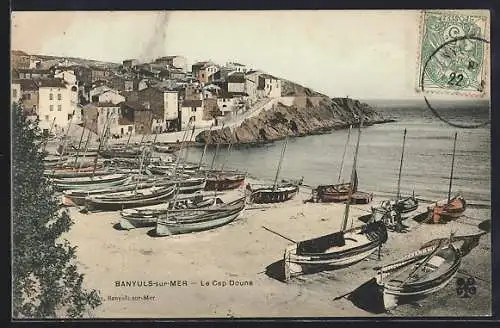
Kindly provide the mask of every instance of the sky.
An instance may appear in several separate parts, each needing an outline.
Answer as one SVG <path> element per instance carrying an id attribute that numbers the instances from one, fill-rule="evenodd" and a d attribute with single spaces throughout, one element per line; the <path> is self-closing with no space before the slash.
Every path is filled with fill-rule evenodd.
<path id="1" fill-rule="evenodd" d="M 317 10 L 289 11 L 162 11 L 124 12 L 114 11 L 104 12 L 13 12 L 11 18 L 12 29 L 11 48 L 34 54 L 68 56 L 115 62 L 130 58 L 135 58 L 144 61 L 167 55 L 184 55 L 190 65 L 199 60 L 211 60 L 219 64 L 235 61 L 280 77 L 288 79 L 333 97 L 347 97 L 365 99 L 421 99 L 422 95 L 416 92 L 418 47 L 420 15 L 418 11 L 347 11 Z"/>

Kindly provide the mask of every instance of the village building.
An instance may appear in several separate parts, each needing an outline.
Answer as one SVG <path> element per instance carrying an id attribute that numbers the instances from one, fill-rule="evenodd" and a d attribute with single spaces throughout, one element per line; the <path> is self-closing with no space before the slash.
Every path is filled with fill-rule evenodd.
<path id="1" fill-rule="evenodd" d="M 215 119 L 220 116 L 222 116 L 222 112 L 220 111 L 218 106 L 217 99 L 215 98 L 208 98 L 203 100 L 203 120 L 208 121 Z"/>
<path id="2" fill-rule="evenodd" d="M 12 80 L 11 83 L 11 103 L 20 103 L 21 97 L 22 96 L 21 91 L 21 84 L 19 80 Z"/>
<path id="3" fill-rule="evenodd" d="M 186 72 L 187 70 L 187 59 L 183 56 L 166 56 L 164 57 L 156 58 L 155 63 L 163 65 L 166 67 L 176 68 L 181 70 L 182 72 Z"/>
<path id="4" fill-rule="evenodd" d="M 30 68 L 26 69 L 13 69 L 12 72 L 12 76 L 13 78 L 22 79 L 44 79 L 51 78 L 53 77 L 53 73 L 49 70 L 33 69 L 28 69 Z"/>
<path id="5" fill-rule="evenodd" d="M 180 113 L 181 115 L 180 121 L 181 123 L 181 129 L 185 129 L 189 126 L 204 126 L 204 115 L 203 104 L 202 100 L 183 100 Z"/>
<path id="6" fill-rule="evenodd" d="M 245 77 L 244 73 L 235 72 L 235 73 L 228 75 L 227 80 L 227 91 L 230 92 L 241 92 L 241 93 L 245 92 Z"/>
<path id="7" fill-rule="evenodd" d="M 91 102 L 96 102 L 105 103 L 109 102 L 114 104 L 118 104 L 125 101 L 126 100 L 124 96 L 119 93 L 118 91 L 111 89 L 109 89 L 93 95 L 91 99 Z"/>
<path id="8" fill-rule="evenodd" d="M 54 75 L 54 78 L 58 78 L 62 79 L 67 83 L 71 85 L 77 85 L 77 80 L 74 71 L 70 70 L 61 70 L 57 69 Z"/>
<path id="9" fill-rule="evenodd" d="M 30 55 L 23 51 L 17 50 L 12 50 L 11 53 L 11 68 L 14 69 L 29 69 L 30 67 Z"/>
<path id="10" fill-rule="evenodd" d="M 111 88 L 118 91 L 122 92 L 123 91 L 132 91 L 134 88 L 134 84 L 133 79 L 129 79 L 122 76 L 114 75 L 116 76 L 111 77 L 108 82 L 107 85 Z"/>
<path id="11" fill-rule="evenodd" d="M 14 95 L 16 100 L 22 108 L 24 113 L 29 116 L 33 116 L 38 114 L 38 96 L 39 92 L 37 83 L 33 80 L 29 79 L 21 79 L 17 80 L 14 80 L 13 83 L 15 82 L 19 87 L 19 93 L 16 89 L 16 95 Z"/>
<path id="12" fill-rule="evenodd" d="M 243 73 L 247 72 L 248 68 L 244 65 L 236 62 L 228 62 L 227 64 L 226 62 L 225 68 L 229 69 L 229 70 L 238 72 Z"/>
<path id="13" fill-rule="evenodd" d="M 151 134 L 152 130 L 152 125 L 153 119 L 159 119 L 158 117 L 154 117 L 152 112 L 147 108 L 141 104 L 136 102 L 131 102 L 127 101 L 120 104 L 122 117 L 122 123 L 128 123 L 133 122 L 134 127 L 133 130 L 135 134 Z"/>
<path id="14" fill-rule="evenodd" d="M 257 92 L 260 97 L 264 97 L 277 98 L 281 97 L 281 80 L 275 77 L 268 74 L 261 74 L 258 79 Z"/>
<path id="15" fill-rule="evenodd" d="M 135 59 L 127 59 L 122 62 L 122 67 L 125 69 L 130 69 L 135 68 L 138 64 L 139 66 L 139 61 Z"/>
<path id="16" fill-rule="evenodd" d="M 79 110 L 77 110 L 78 98 L 78 94 L 76 86 L 71 86 L 65 83 L 65 81 L 61 79 L 43 79 L 38 82 L 38 113 L 40 121 L 40 128 L 47 134 L 52 124 L 54 124 L 54 131 L 60 131 L 68 126 L 70 121 L 77 122 L 81 119 Z"/>

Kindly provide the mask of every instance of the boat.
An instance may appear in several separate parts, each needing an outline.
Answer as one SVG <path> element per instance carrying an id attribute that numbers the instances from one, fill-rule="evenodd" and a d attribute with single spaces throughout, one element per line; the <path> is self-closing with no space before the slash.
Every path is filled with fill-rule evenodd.
<path id="1" fill-rule="evenodd" d="M 268 186 L 258 187 L 254 188 L 248 183 L 246 189 L 251 192 L 250 197 L 250 202 L 258 204 L 270 203 L 283 202 L 292 199 L 299 191 L 299 185 L 295 184 L 281 184 L 276 187 Z"/>
<path id="2" fill-rule="evenodd" d="M 358 191 L 358 180 L 357 171 L 354 172 L 354 178 L 348 183 L 341 183 L 342 173 L 346 153 L 350 138 L 352 127 L 350 124 L 344 149 L 337 184 L 319 185 L 312 190 L 312 195 L 311 200 L 314 202 L 324 202 L 328 203 L 332 202 L 336 203 L 341 202 L 346 202 L 349 197 L 352 204 L 367 204 L 371 202 L 373 198 L 373 194 L 360 191 Z"/>
<path id="3" fill-rule="evenodd" d="M 299 191 L 299 184 L 285 183 L 278 183 L 278 180 L 288 141 L 288 136 L 287 136 L 283 145 L 273 185 L 267 185 L 259 186 L 248 184 L 247 183 L 246 188 L 250 193 L 250 202 L 260 204 L 265 203 L 269 203 L 284 202 L 289 200 L 293 198 Z"/>
<path id="4" fill-rule="evenodd" d="M 164 145 L 154 145 L 153 148 L 154 151 L 160 153 L 173 153 L 175 152 L 180 149 L 177 147 L 168 146 Z"/>
<path id="5" fill-rule="evenodd" d="M 456 149 L 457 133 L 455 133 L 454 138 L 454 143 L 453 148 L 451 170 L 449 182 L 448 197 L 446 200 L 442 200 L 438 201 L 431 205 L 427 207 L 427 217 L 425 222 L 430 223 L 446 223 L 455 219 L 463 215 L 466 209 L 467 205 L 465 200 L 463 196 L 459 193 L 452 197 L 451 198 L 454 167 L 455 155 Z"/>
<path id="6" fill-rule="evenodd" d="M 157 221 L 155 232 L 157 236 L 166 236 L 176 234 L 181 234 L 202 231 L 216 228 L 228 224 L 236 219 L 242 212 L 245 208 L 246 201 L 246 197 L 242 197 L 229 203 L 223 203 L 220 199 L 218 204 L 209 208 L 194 209 L 175 211 L 168 211 L 160 216 Z"/>
<path id="7" fill-rule="evenodd" d="M 104 158 L 135 158 L 140 156 L 142 152 L 140 149 L 107 149 L 99 151 L 99 155 L 100 155 Z"/>
<path id="8" fill-rule="evenodd" d="M 153 187 L 138 189 L 129 191 L 117 192 L 105 194 L 92 195 L 85 198 L 85 209 L 88 211 L 108 211 L 121 210 L 128 208 L 159 204 L 170 198 L 173 194 L 175 190 L 175 186 L 153 186 Z"/>
<path id="9" fill-rule="evenodd" d="M 245 178 L 245 174 L 237 174 L 230 172 L 217 172 L 208 175 L 206 179 L 206 183 L 205 188 L 206 191 L 221 191 L 234 189 L 238 188 L 244 184 Z"/>
<path id="10" fill-rule="evenodd" d="M 175 203 L 171 201 L 166 203 L 136 208 L 126 209 L 121 212 L 120 228 L 128 230 L 141 227 L 148 227 L 155 226 L 157 220 L 160 215 L 165 213 L 168 210 L 196 209 L 209 207 L 219 203 L 218 198 L 211 197 L 205 198 L 201 195 L 197 195 L 182 199 L 177 199 Z"/>
<path id="11" fill-rule="evenodd" d="M 43 174 L 47 177 L 56 178 L 62 178 L 83 177 L 98 176 L 116 173 L 109 170 L 96 170 L 95 172 L 91 169 L 78 170 L 76 169 L 70 169 L 68 170 L 45 170 Z"/>
<path id="12" fill-rule="evenodd" d="M 85 205 L 85 198 L 94 195 L 107 194 L 126 191 L 132 191 L 130 190 L 149 188 L 155 186 L 172 186 L 176 183 L 169 181 L 158 181 L 148 181 L 133 183 L 128 183 L 112 187 L 101 188 L 84 190 L 67 190 L 63 191 L 62 200 L 62 204 L 66 206 L 81 206 Z"/>
<path id="13" fill-rule="evenodd" d="M 114 186 L 122 184 L 127 180 L 129 176 L 125 174 L 119 174 L 113 173 L 113 174 L 85 177 L 61 178 L 48 178 L 53 183 L 55 190 L 61 191 L 71 189 L 92 189 L 108 187 Z"/>
<path id="14" fill-rule="evenodd" d="M 347 229 L 347 225 L 351 201 L 349 196 L 345 204 L 345 210 L 340 231 L 335 232 L 327 235 L 302 241 L 296 242 L 285 249 L 284 256 L 283 266 L 285 281 L 297 276 L 304 274 L 312 273 L 324 270 L 335 269 L 348 266 L 358 262 L 366 258 L 383 245 L 387 240 L 388 236 L 386 227 L 382 221 L 371 221 L 361 226 Z M 358 138 L 355 152 L 351 177 L 351 186 L 354 182 L 361 133 L 362 121 L 358 133 Z"/>

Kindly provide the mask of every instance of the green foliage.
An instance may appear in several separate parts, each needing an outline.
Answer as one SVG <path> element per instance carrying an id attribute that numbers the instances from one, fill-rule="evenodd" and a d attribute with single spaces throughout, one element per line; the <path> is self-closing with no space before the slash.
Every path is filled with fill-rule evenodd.
<path id="1" fill-rule="evenodd" d="M 43 176 L 44 167 L 43 162 L 44 154 L 39 150 L 43 141 L 37 122 L 29 122 L 15 104 L 12 111 L 12 186 L 13 208 L 12 214 L 13 234 L 12 238 L 13 258 L 12 268 L 13 280 L 13 316 L 17 318 L 48 318 L 55 317 L 59 314 L 73 318 L 82 317 L 86 310 L 96 308 L 101 302 L 98 292 L 84 290 L 82 286 L 84 276 L 78 272 L 74 262 L 76 247 L 71 246 L 67 240 L 61 238 L 62 234 L 69 231 L 73 223 L 67 211 L 61 211 L 51 185 Z"/>

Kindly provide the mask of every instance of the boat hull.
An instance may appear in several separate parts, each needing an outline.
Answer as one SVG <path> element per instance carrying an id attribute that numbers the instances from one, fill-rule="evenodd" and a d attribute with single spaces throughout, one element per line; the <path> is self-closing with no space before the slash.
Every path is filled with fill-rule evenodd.
<path id="1" fill-rule="evenodd" d="M 65 183 L 61 181 L 54 182 L 54 188 L 59 191 L 70 190 L 70 189 L 79 190 L 86 190 L 106 188 L 121 185 L 129 178 L 125 175 L 124 177 L 115 179 L 106 180 L 82 183 Z"/>
<path id="2" fill-rule="evenodd" d="M 299 186 L 280 186 L 275 189 L 271 186 L 262 188 L 252 189 L 250 185 L 247 185 L 247 190 L 251 191 L 250 200 L 253 203 L 259 204 L 284 202 L 289 200 L 293 198 L 297 194 L 299 190 Z"/>
<path id="3" fill-rule="evenodd" d="M 245 179 L 245 177 L 239 177 L 234 179 L 230 178 L 207 178 L 205 189 L 207 191 L 219 191 L 230 190 L 238 188 L 244 183 Z"/>
<path id="4" fill-rule="evenodd" d="M 285 281 L 300 275 L 326 270 L 335 269 L 348 266 L 356 263 L 368 257 L 382 245 L 387 239 L 387 231 L 385 227 L 382 223 L 373 223 L 369 225 L 375 228 L 369 233 L 363 233 L 363 227 L 354 228 L 344 233 L 345 244 L 339 247 L 333 246 L 322 251 L 300 252 L 298 250 L 299 244 L 295 244 L 290 246 L 285 249 L 284 258 L 284 273 Z M 321 239 L 328 236 L 317 238 Z M 334 238 L 332 234 L 330 239 Z"/>
<path id="5" fill-rule="evenodd" d="M 435 224 L 446 223 L 455 219 L 463 215 L 466 209 L 467 205 L 465 200 L 462 196 L 458 195 L 451 199 L 449 204 L 447 200 L 442 200 L 427 208 L 428 210 L 427 218 L 426 222 Z"/>

